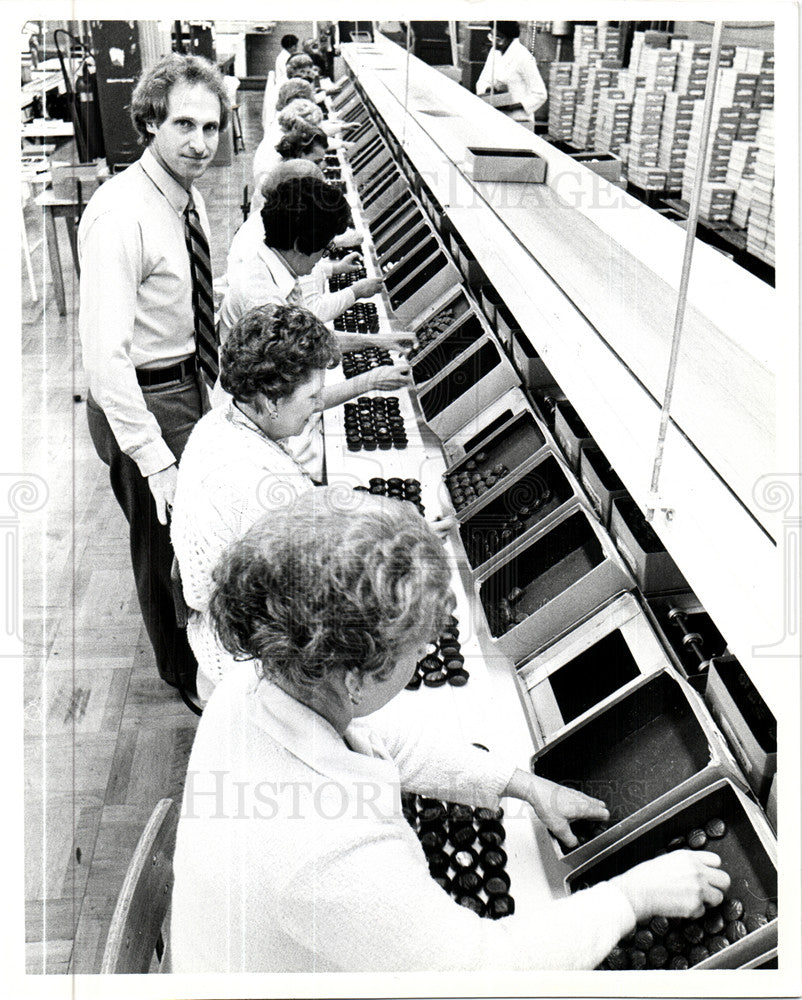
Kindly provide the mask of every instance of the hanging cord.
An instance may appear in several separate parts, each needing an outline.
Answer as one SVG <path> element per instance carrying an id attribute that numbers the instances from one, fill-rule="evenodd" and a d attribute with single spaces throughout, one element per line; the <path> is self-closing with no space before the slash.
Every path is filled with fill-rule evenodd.
<path id="1" fill-rule="evenodd" d="M 658 494 L 660 477 L 670 413 L 687 301 L 687 295 L 702 188 L 704 179 L 710 127 L 716 86 L 723 24 L 719 21 L 714 23 L 710 64 L 706 85 L 698 162 L 699 166 L 695 175 L 688 216 L 684 256 L 676 309 L 671 350 L 652 474 L 650 491 L 646 511 L 646 521 L 652 521 L 656 508 L 666 510 L 669 518 L 674 515 L 667 512 L 671 509 L 662 505 Z"/>

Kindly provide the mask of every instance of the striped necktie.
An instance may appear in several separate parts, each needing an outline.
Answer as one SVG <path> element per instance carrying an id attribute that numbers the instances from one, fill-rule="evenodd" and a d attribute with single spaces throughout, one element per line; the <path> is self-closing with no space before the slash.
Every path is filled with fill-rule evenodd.
<path id="1" fill-rule="evenodd" d="M 201 226 L 191 195 L 184 214 L 185 237 L 188 250 L 192 281 L 192 299 L 197 357 L 202 372 L 212 386 L 215 382 L 219 371 L 218 356 L 218 342 L 214 321 L 214 307 L 212 285 L 212 275 L 208 243 Z"/>

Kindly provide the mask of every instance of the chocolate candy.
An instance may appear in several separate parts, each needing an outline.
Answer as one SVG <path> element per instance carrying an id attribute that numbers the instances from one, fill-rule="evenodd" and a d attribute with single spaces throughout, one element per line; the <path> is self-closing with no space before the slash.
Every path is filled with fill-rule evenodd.
<path id="1" fill-rule="evenodd" d="M 472 824 L 473 820 L 473 810 L 470 806 L 460 803 L 451 803 L 448 808 L 448 814 L 451 821 L 455 823 L 466 824 Z"/>
<path id="2" fill-rule="evenodd" d="M 621 946 L 615 946 L 606 958 L 607 968 L 614 970 L 624 970 L 627 966 L 627 957 L 626 952 Z"/>
<path id="3" fill-rule="evenodd" d="M 743 921 L 739 920 L 728 922 L 724 932 L 725 936 L 730 943 L 733 943 L 741 939 L 747 935 L 748 931 Z"/>
<path id="4" fill-rule="evenodd" d="M 427 860 L 430 872 L 434 877 L 447 875 L 449 865 L 449 857 L 441 850 L 427 855 Z"/>
<path id="5" fill-rule="evenodd" d="M 416 673 L 410 680 L 407 684 L 406 687 L 407 690 L 416 690 L 421 687 L 422 680 L 421 676 Z"/>
<path id="6" fill-rule="evenodd" d="M 441 829 L 429 829 L 419 835 L 419 839 L 423 847 L 425 852 L 429 853 L 435 850 L 442 848 L 446 841 L 446 837 L 445 832 Z"/>
<path id="7" fill-rule="evenodd" d="M 423 684 L 428 687 L 438 687 L 442 686 L 446 683 L 448 676 L 445 671 L 430 671 L 423 674 Z"/>
<path id="8" fill-rule="evenodd" d="M 504 813 L 503 808 L 500 807 L 493 809 L 486 807 L 478 807 L 474 809 L 474 818 L 480 822 L 485 822 L 491 820 L 499 821 L 503 819 Z M 487 748 L 475 743 L 473 745 L 480 749 L 488 750 Z"/>
<path id="9" fill-rule="evenodd" d="M 649 928 L 656 937 L 664 937 L 668 931 L 669 927 L 669 922 L 667 918 L 663 916 L 656 916 L 650 921 Z"/>
<path id="10" fill-rule="evenodd" d="M 433 880 L 442 888 L 448 893 L 451 891 L 452 885 L 451 881 L 445 876 L 439 875 L 441 876 L 433 876 Z"/>
<path id="11" fill-rule="evenodd" d="M 627 949 L 627 963 L 629 968 L 635 970 L 641 970 L 646 968 L 646 954 L 641 950 L 637 948 Z"/>
<path id="12" fill-rule="evenodd" d="M 507 596 L 507 600 L 512 606 L 522 599 L 524 595 L 524 591 L 519 587 L 515 587 L 510 590 Z"/>
<path id="13" fill-rule="evenodd" d="M 472 910 L 480 916 L 483 916 L 485 911 L 485 906 L 483 902 L 479 897 L 468 894 L 457 896 L 457 903 L 460 905 Z"/>
<path id="14" fill-rule="evenodd" d="M 688 834 L 687 839 L 688 847 L 694 850 L 702 850 L 707 844 L 707 835 L 703 829 L 698 828 L 693 830 Z"/>
<path id="15" fill-rule="evenodd" d="M 712 839 L 719 839 L 725 835 L 727 830 L 725 822 L 719 818 L 714 818 L 705 823 L 705 831 L 708 837 Z"/>
<path id="16" fill-rule="evenodd" d="M 687 970 L 689 967 L 689 961 L 684 955 L 678 954 L 672 956 L 669 961 L 668 968 L 673 971 Z"/>
<path id="17" fill-rule="evenodd" d="M 688 954 L 688 960 L 690 965 L 695 965 L 709 957 L 709 953 L 706 947 L 700 946 L 696 946 L 691 948 Z"/>
<path id="18" fill-rule="evenodd" d="M 724 919 L 728 923 L 732 921 L 740 920 L 744 911 L 743 904 L 740 899 L 734 898 L 726 898 L 721 906 L 721 912 Z"/>
<path id="19" fill-rule="evenodd" d="M 485 878 L 484 885 L 485 891 L 488 896 L 503 895 L 507 893 L 510 887 L 510 879 L 506 872 L 499 871 L 489 875 Z"/>
<path id="20" fill-rule="evenodd" d="M 664 943 L 669 952 L 673 954 L 679 954 L 684 951 L 686 943 L 682 934 L 676 930 L 671 930 L 665 935 Z"/>
<path id="21" fill-rule="evenodd" d="M 766 908 L 765 914 L 768 920 L 774 920 L 778 915 L 778 909 L 776 901 L 769 901 Z"/>
<path id="22" fill-rule="evenodd" d="M 452 670 L 449 668 L 449 664 L 445 664 L 448 670 L 447 676 L 449 685 L 456 687 L 460 687 L 465 685 L 469 678 L 469 673 L 462 669 Z"/>
<path id="23" fill-rule="evenodd" d="M 750 913 L 745 918 L 744 923 L 749 934 L 768 924 L 768 919 L 764 914 Z"/>
<path id="24" fill-rule="evenodd" d="M 514 913 L 515 909 L 515 905 L 513 897 L 509 895 L 494 896 L 489 899 L 486 909 L 486 915 L 492 919 L 499 919 Z"/>
<path id="25" fill-rule="evenodd" d="M 423 823 L 431 824 L 440 822 L 446 817 L 446 810 L 441 801 L 430 799 L 422 799 L 420 805 L 420 818 Z"/>
<path id="26" fill-rule="evenodd" d="M 700 945 L 704 938 L 704 932 L 702 927 L 698 923 L 690 922 L 683 927 L 682 932 L 687 942 L 693 945 Z"/>
<path id="27" fill-rule="evenodd" d="M 668 961 L 668 950 L 663 946 L 658 944 L 649 949 L 647 956 L 647 966 L 653 969 L 664 968 Z"/>
<path id="28" fill-rule="evenodd" d="M 478 857 L 475 851 L 469 847 L 464 847 L 452 854 L 451 863 L 456 872 L 465 869 L 475 869 L 478 861 Z"/>
<path id="29" fill-rule="evenodd" d="M 685 844 L 685 840 L 682 836 L 678 836 L 673 838 L 669 842 L 667 846 L 667 850 L 671 851 L 684 848 Z"/>
<path id="30" fill-rule="evenodd" d="M 480 824 L 479 831 L 479 839 L 481 844 L 486 847 L 493 846 L 499 846 L 504 842 L 505 836 L 505 832 L 503 827 L 498 821 L 489 821 Z"/>
<path id="31" fill-rule="evenodd" d="M 505 851 L 500 847 L 489 847 L 482 850 L 479 857 L 479 862 L 483 869 L 486 873 L 497 870 L 503 869 L 507 862 L 507 856 Z"/>
<path id="32" fill-rule="evenodd" d="M 654 936 L 648 928 L 641 928 L 636 930 L 634 940 L 635 946 L 645 952 L 654 946 L 655 942 Z"/>
<path id="33" fill-rule="evenodd" d="M 482 880 L 479 874 L 475 870 L 470 869 L 466 870 L 460 870 L 455 876 L 453 882 L 456 889 L 461 892 L 474 894 L 480 892 L 482 885 Z"/>
<path id="34" fill-rule="evenodd" d="M 722 935 L 717 935 L 705 940 L 705 944 L 710 954 L 715 954 L 726 949 L 729 945 L 727 938 Z"/>
<path id="35" fill-rule="evenodd" d="M 712 909 L 705 917 L 703 925 L 706 934 L 714 936 L 723 932 L 725 925 L 724 917 L 717 911 Z"/>
<path id="36" fill-rule="evenodd" d="M 460 848 L 465 847 L 470 847 L 474 842 L 478 833 L 472 825 L 454 825 L 453 823 L 449 825 L 449 837 L 453 845 Z"/>

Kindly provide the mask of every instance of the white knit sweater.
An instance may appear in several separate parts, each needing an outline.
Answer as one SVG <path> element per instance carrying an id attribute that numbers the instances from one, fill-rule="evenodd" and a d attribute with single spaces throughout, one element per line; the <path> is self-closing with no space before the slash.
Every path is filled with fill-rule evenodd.
<path id="1" fill-rule="evenodd" d="M 191 434 L 180 463 L 171 524 L 171 537 L 179 565 L 185 602 L 192 611 L 188 625 L 188 638 L 198 661 L 198 695 L 204 702 L 223 675 L 236 662 L 217 640 L 207 610 L 212 588 L 212 573 L 224 550 L 232 541 L 240 537 L 268 510 L 281 508 L 314 485 L 291 456 L 269 438 L 230 402 L 220 408 L 211 410 L 199 421 Z"/>
<path id="2" fill-rule="evenodd" d="M 252 664 L 242 664 L 218 685 L 200 723 L 190 758 L 175 855 L 170 943 L 173 972 L 320 972 L 569 969 L 592 969 L 634 925 L 634 914 L 623 893 L 607 882 L 544 906 L 532 918 L 515 915 L 493 922 L 458 905 L 431 879 L 421 845 L 400 811 L 400 788 L 471 805 L 495 806 L 514 769 L 513 763 L 469 746 L 439 741 L 406 725 L 403 732 L 373 717 L 353 722 L 342 739 L 326 720 L 267 681 L 257 681 Z"/>

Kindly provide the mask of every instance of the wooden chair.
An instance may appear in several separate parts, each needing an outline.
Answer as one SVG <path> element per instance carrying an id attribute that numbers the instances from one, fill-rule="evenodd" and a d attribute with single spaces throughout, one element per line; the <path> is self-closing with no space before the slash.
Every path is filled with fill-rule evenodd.
<path id="1" fill-rule="evenodd" d="M 128 868 L 112 918 L 100 971 L 104 974 L 127 973 L 146 973 L 159 970 L 164 953 L 162 929 L 169 908 L 173 882 L 173 859 L 179 810 L 172 799 L 166 798 L 158 802 L 140 838 Z"/>

